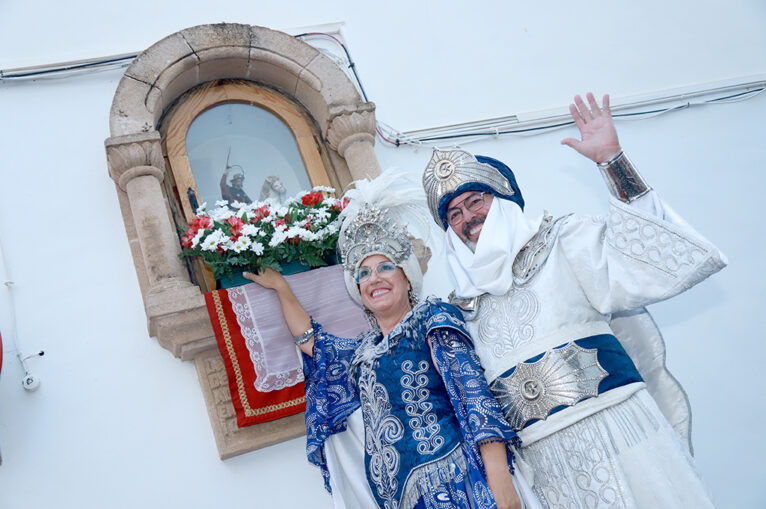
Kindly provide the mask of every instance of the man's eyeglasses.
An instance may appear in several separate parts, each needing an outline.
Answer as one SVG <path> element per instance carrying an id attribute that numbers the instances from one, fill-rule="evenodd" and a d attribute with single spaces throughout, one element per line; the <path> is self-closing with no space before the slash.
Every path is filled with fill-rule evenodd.
<path id="1" fill-rule="evenodd" d="M 447 214 L 447 221 L 450 226 L 453 226 L 459 224 L 463 221 L 463 214 L 462 207 L 471 212 L 478 212 L 486 203 L 485 192 L 477 192 L 466 197 L 463 201 L 448 209 Z"/>
<path id="2" fill-rule="evenodd" d="M 392 262 L 380 262 L 375 269 L 378 275 L 383 275 L 395 271 L 398 267 Z M 373 269 L 365 266 L 359 268 L 356 272 L 356 281 L 358 284 L 366 280 L 370 277 Z"/>

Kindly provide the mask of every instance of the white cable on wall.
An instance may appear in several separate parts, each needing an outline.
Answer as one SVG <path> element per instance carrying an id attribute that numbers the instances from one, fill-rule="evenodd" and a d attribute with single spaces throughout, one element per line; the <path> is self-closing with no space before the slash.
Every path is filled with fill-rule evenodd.
<path id="1" fill-rule="evenodd" d="M 4 337 L 9 338 L 12 352 L 22 366 L 24 373 L 21 382 L 23 388 L 28 391 L 34 391 L 39 387 L 40 383 L 39 378 L 33 375 L 28 367 L 27 361 L 31 358 L 44 355 L 42 350 L 33 354 L 25 354 L 18 348 L 18 333 L 13 290 L 15 283 L 9 276 L 5 260 L 1 241 L 0 243 L 0 283 L 7 296 L 7 313 L 9 317 L 9 322 L 10 331 L 5 332 Z"/>

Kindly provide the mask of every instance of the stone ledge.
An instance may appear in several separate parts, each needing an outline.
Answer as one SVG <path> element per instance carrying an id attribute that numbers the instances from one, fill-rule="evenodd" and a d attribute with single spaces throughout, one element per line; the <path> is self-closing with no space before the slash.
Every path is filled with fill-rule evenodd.
<path id="1" fill-rule="evenodd" d="M 203 302 L 202 305 L 179 312 L 154 318 L 154 334 L 161 346 L 183 360 L 190 360 L 199 353 L 217 347 L 212 326 L 206 307 Z"/>
<path id="2" fill-rule="evenodd" d="M 236 416 L 228 386 L 228 381 L 223 360 L 219 351 L 215 349 L 199 354 L 194 360 L 200 384 L 202 389 L 220 458 L 226 459 L 305 435 L 305 412 L 272 421 L 241 428 L 237 427 Z"/>

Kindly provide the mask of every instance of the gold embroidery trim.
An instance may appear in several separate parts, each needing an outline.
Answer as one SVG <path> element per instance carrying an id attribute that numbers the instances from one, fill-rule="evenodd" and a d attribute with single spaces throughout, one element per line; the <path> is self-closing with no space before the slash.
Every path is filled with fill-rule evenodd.
<path id="1" fill-rule="evenodd" d="M 238 394 L 246 416 L 249 417 L 257 416 L 295 406 L 305 403 L 305 395 L 298 398 L 269 406 L 255 409 L 251 408 L 245 391 L 244 382 L 239 364 L 235 354 L 228 325 L 218 291 L 212 291 L 212 297 L 218 317 L 227 351 L 234 370 Z"/>

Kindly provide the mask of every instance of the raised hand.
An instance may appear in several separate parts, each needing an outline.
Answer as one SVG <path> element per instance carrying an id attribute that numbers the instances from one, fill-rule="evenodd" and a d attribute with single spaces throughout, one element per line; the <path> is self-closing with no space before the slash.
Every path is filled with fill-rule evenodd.
<path id="1" fill-rule="evenodd" d="M 611 114 L 608 94 L 603 96 L 603 108 L 599 106 L 593 94 L 589 92 L 586 96 L 589 105 L 586 105 L 581 96 L 575 95 L 574 104 L 570 104 L 569 109 L 574 121 L 580 132 L 581 140 L 573 138 L 567 138 L 561 141 L 562 144 L 569 146 L 586 157 L 597 163 L 604 162 L 618 153 L 621 149 Z"/>

